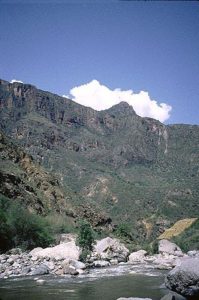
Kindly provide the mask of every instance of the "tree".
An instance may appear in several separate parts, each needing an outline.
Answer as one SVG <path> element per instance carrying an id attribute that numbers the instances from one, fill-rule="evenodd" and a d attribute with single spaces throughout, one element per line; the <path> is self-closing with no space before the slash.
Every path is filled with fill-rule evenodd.
<path id="1" fill-rule="evenodd" d="M 84 221 L 83 220 L 80 224 L 80 227 L 77 242 L 78 240 L 78 245 L 79 245 L 82 251 L 80 258 L 80 260 L 85 261 L 87 257 L 91 252 L 93 250 L 94 238 L 93 231 L 91 226 L 88 222 Z"/>
<path id="2" fill-rule="evenodd" d="M 125 223 L 121 223 L 117 226 L 116 231 L 116 235 L 120 238 L 126 239 L 128 240 L 132 240 L 131 228 L 130 228 L 129 224 Z"/>

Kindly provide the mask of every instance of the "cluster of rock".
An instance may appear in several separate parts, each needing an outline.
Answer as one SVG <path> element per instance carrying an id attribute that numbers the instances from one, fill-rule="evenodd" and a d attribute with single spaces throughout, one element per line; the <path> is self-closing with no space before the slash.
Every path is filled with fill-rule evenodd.
<path id="1" fill-rule="evenodd" d="M 117 239 L 113 239 L 109 237 L 108 237 L 101 240 L 97 241 L 91 256 L 89 259 L 89 263 L 94 263 L 94 266 L 100 266 L 101 263 L 103 267 L 107 262 L 110 266 L 110 264 L 114 265 L 119 263 L 122 262 L 126 262 L 129 254 L 129 250 Z"/>
<path id="2" fill-rule="evenodd" d="M 108 237 L 96 242 L 93 252 L 88 259 L 86 264 L 79 261 L 80 251 L 79 247 L 76 245 L 75 241 L 76 237 L 71 235 L 66 235 L 60 240 L 60 244 L 53 247 L 49 247 L 44 249 L 40 248 L 36 248 L 29 252 L 23 252 L 19 249 L 14 249 L 8 254 L 4 254 L 0 255 L 0 278 L 6 278 L 14 276 L 35 275 L 53 274 L 54 275 L 62 275 L 66 274 L 71 275 L 76 275 L 88 272 L 88 269 L 92 267 L 106 267 L 110 265 L 114 265 L 120 262 L 126 262 L 129 251 L 119 240 L 110 238 Z"/>
<path id="3" fill-rule="evenodd" d="M 77 275 L 84 272 L 83 270 L 86 268 L 85 264 L 77 260 L 67 257 L 65 260 L 63 257 L 57 256 L 54 257 L 46 256 L 45 257 L 34 255 L 38 252 L 28 253 L 22 253 L 19 248 L 14 250 L 20 250 L 13 253 L 9 255 L 5 254 L 0 255 L 0 278 L 6 278 L 14 276 L 37 275 L 42 275 L 49 274 L 60 275 L 64 274 Z"/>
<path id="4" fill-rule="evenodd" d="M 80 251 L 79 247 L 75 243 L 76 237 L 69 234 L 61 238 L 58 245 L 44 249 L 40 248 L 36 248 L 29 252 L 23 252 L 19 249 L 13 249 L 7 254 L 0 255 L 0 278 L 6 278 L 14 276 L 35 275 L 37 276 L 46 274 L 75 276 L 76 275 L 89 273 L 89 268 L 104 267 L 121 263 L 134 264 L 151 264 L 153 268 L 162 269 L 173 269 L 166 275 L 165 284 L 169 289 L 175 293 L 169 294 L 163 297 L 162 300 L 170 300 L 199 299 L 199 251 L 190 251 L 185 255 L 176 244 L 166 240 L 159 241 L 159 253 L 152 256 L 147 256 L 146 250 L 140 250 L 129 254 L 129 250 L 117 239 L 113 239 L 109 237 L 96 242 L 93 252 L 88 258 L 85 264 L 79 261 Z M 130 300 L 136 300 L 139 298 L 119 298 L 119 300 L 129 299 Z"/>
<path id="5" fill-rule="evenodd" d="M 151 262 L 155 268 L 162 269 L 173 269 L 166 275 L 165 282 L 166 287 L 172 291 L 168 294 L 164 296 L 161 300 L 199 300 L 199 251 L 190 251 L 186 254 L 184 254 L 179 247 L 175 244 L 167 240 L 161 240 L 159 243 L 158 254 L 151 256 L 146 256 L 147 252 L 144 250 L 140 250 L 129 255 L 129 263 L 138 263 Z M 116 300 L 146 300 L 146 298 L 131 298 L 120 298 Z M 148 298 L 147 298 L 147 300 L 153 300 Z"/>
<path id="6" fill-rule="evenodd" d="M 130 254 L 128 259 L 130 263 L 144 263 L 149 262 L 147 263 L 152 263 L 155 268 L 160 269 L 168 270 L 174 268 L 179 262 L 182 257 L 187 257 L 188 255 L 183 253 L 179 247 L 174 243 L 171 242 L 167 240 L 161 240 L 160 242 L 159 240 L 158 254 L 156 254 L 149 256 L 145 250 L 140 250 L 136 252 L 134 252 Z"/>

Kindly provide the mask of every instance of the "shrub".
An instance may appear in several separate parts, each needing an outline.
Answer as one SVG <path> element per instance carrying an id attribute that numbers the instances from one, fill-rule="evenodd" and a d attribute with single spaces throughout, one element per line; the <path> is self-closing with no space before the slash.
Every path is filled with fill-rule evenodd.
<path id="1" fill-rule="evenodd" d="M 45 247 L 49 245 L 53 240 L 51 233 L 51 230 L 47 222 L 40 216 L 31 213 L 27 210 L 19 203 L 12 203 L 8 198 L 6 202 L 5 199 L 1 198 L 0 201 L 0 250 L 5 251 L 13 247 L 21 247 L 24 249 L 31 249 L 37 246 Z"/>
<path id="2" fill-rule="evenodd" d="M 6 221 L 6 217 L 3 211 L 0 208 L 0 250 L 5 251 L 9 249 L 11 243 L 10 240 L 10 232 L 9 227 Z"/>
<path id="3" fill-rule="evenodd" d="M 128 240 L 132 240 L 131 228 L 130 228 L 129 224 L 123 223 L 122 223 L 118 225 L 115 232 L 116 236 L 118 236 L 120 238 Z"/>
<path id="4" fill-rule="evenodd" d="M 81 222 L 80 223 L 79 232 L 77 240 L 78 245 L 79 245 L 82 250 L 82 253 L 80 257 L 80 260 L 85 261 L 87 257 L 93 249 L 94 240 L 94 236 L 93 231 L 90 224 L 88 222 L 84 221 L 83 221 Z"/>

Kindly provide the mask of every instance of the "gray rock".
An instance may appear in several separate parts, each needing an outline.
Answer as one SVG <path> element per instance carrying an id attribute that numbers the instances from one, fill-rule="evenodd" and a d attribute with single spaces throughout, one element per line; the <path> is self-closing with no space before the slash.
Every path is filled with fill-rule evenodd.
<path id="1" fill-rule="evenodd" d="M 7 259 L 7 264 L 8 262 L 11 266 L 14 262 L 13 257 L 12 259 L 11 257 Z"/>
<path id="2" fill-rule="evenodd" d="M 32 256 L 37 256 L 37 252 L 41 251 L 42 250 L 44 249 L 40 247 L 36 247 L 38 248 L 35 248 L 29 252 L 29 255 Z"/>
<path id="3" fill-rule="evenodd" d="M 18 255 L 22 254 L 22 249 L 20 248 L 14 248 L 10 250 L 7 252 L 9 255 Z"/>
<path id="4" fill-rule="evenodd" d="M 86 265 L 82 262 L 75 260 L 71 260 L 70 259 L 69 264 L 75 268 L 76 269 L 83 269 L 81 270 L 86 269 Z"/>
<path id="5" fill-rule="evenodd" d="M 21 275 L 26 275 L 31 272 L 31 267 L 29 266 L 24 268 L 23 268 L 21 272 Z"/>
<path id="6" fill-rule="evenodd" d="M 46 261 L 46 264 L 51 272 L 53 270 L 55 269 L 55 266 L 53 262 L 52 261 L 48 261 L 47 263 Z"/>
<path id="7" fill-rule="evenodd" d="M 188 251 L 187 254 L 188 256 L 193 257 L 199 257 L 199 251 L 195 250 L 191 250 L 193 251 Z"/>
<path id="8" fill-rule="evenodd" d="M 91 255 L 95 257 L 96 255 L 99 259 L 106 260 L 117 259 L 119 262 L 126 261 L 129 251 L 125 246 L 125 245 L 121 243 L 118 239 L 113 239 L 109 237 L 107 237 L 103 239 L 96 242 L 96 244 L 94 247 L 94 253 Z"/>
<path id="9" fill-rule="evenodd" d="M 158 250 L 160 254 L 168 254 L 176 256 L 183 256 L 182 250 L 174 243 L 169 241 L 165 239 L 159 241 L 159 245 Z"/>
<path id="10" fill-rule="evenodd" d="M 31 272 L 31 275 L 44 275 L 49 273 L 49 268 L 45 265 L 43 264 L 39 266 Z"/>
<path id="11" fill-rule="evenodd" d="M 110 262 L 111 265 L 117 265 L 118 264 L 118 260 L 116 259 L 111 259 Z"/>
<path id="12" fill-rule="evenodd" d="M 176 293 L 172 292 L 173 293 L 170 293 L 161 298 L 160 300 L 186 300 L 186 298 Z"/>
<path id="13" fill-rule="evenodd" d="M 186 297 L 195 296 L 199 297 L 199 258 L 187 258 L 183 260 L 182 259 L 180 265 L 175 267 L 166 277 L 165 282 L 166 286 L 171 290 L 176 292 Z"/>
<path id="14" fill-rule="evenodd" d="M 132 297 L 128 298 L 119 298 L 116 300 L 153 300 L 150 298 L 139 298 Z"/>
<path id="15" fill-rule="evenodd" d="M 135 252 L 134 252 L 130 254 L 128 259 L 130 263 L 137 262 L 143 262 L 144 260 L 144 258 L 147 253 L 145 250 L 140 250 Z"/>
<path id="16" fill-rule="evenodd" d="M 97 260 L 95 261 L 94 262 L 94 266 L 97 267 L 105 267 L 110 266 L 110 263 L 107 261 L 101 260 Z"/>
<path id="17" fill-rule="evenodd" d="M 65 267 L 64 265 L 63 272 L 64 274 L 77 275 L 80 273 L 72 266 L 68 265 L 66 265 Z"/>

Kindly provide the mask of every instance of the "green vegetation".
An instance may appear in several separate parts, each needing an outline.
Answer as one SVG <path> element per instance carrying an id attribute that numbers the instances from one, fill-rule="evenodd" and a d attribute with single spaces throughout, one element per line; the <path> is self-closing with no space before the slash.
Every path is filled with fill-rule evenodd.
<path id="1" fill-rule="evenodd" d="M 127 241 L 131 241 L 132 239 L 131 228 L 129 224 L 125 223 L 120 223 L 117 227 L 115 231 L 115 234 L 117 237 Z"/>
<path id="2" fill-rule="evenodd" d="M 50 227 L 48 223 L 41 217 L 30 212 L 23 207 L 21 203 L 13 203 L 8 199 L 2 196 L 1 195 L 0 202 L 0 251 L 5 251 L 11 248 L 16 247 L 20 247 L 24 249 L 31 249 L 38 246 L 45 247 L 52 243 L 53 239 Z"/>
<path id="3" fill-rule="evenodd" d="M 184 231 L 184 232 L 177 236 L 172 239 L 184 252 L 186 252 L 190 250 L 199 250 L 199 220 L 198 220 L 192 224 L 189 228 Z"/>
<path id="4" fill-rule="evenodd" d="M 66 215 L 62 214 L 54 213 L 51 212 L 50 214 L 45 217 L 46 222 L 51 225 L 51 230 L 53 235 L 64 233 L 74 233 L 78 230 L 74 227 L 74 223 L 73 223 L 71 218 Z"/>
<path id="5" fill-rule="evenodd" d="M 89 223 L 85 221 L 81 221 L 80 224 L 78 237 L 77 242 L 80 247 L 82 251 L 80 258 L 80 260 L 85 261 L 86 261 L 87 256 L 90 254 L 93 249 L 94 239 L 94 234 L 90 224 Z"/>
<path id="6" fill-rule="evenodd" d="M 54 232 L 67 232 L 73 229 L 73 221 L 79 217 L 78 206 L 84 204 L 96 208 L 95 212 L 86 209 L 86 214 L 82 214 L 80 218 L 88 217 L 89 221 L 101 230 L 110 230 L 108 234 L 116 227 L 116 235 L 125 240 L 131 239 L 135 247 L 150 243 L 166 228 L 180 219 L 198 217 L 199 205 L 198 199 L 199 193 L 199 158 L 198 154 L 199 136 L 199 126 L 189 125 L 164 125 L 156 120 L 138 117 L 130 106 L 124 103 L 119 104 L 105 111 L 98 112 L 53 94 L 39 90 L 31 86 L 20 85 L 21 96 L 15 97 L 15 86 L 4 84 L 0 86 L 1 109 L 0 114 L 0 124 L 9 140 L 22 146 L 33 158 L 33 163 L 27 163 L 24 152 L 16 150 L 0 136 L 0 192 L 10 198 L 21 199 L 25 205 L 44 215 L 54 212 L 63 215 L 68 213 L 68 220 L 62 220 L 56 221 L 56 217 L 48 217 L 54 225 Z M 107 218 L 101 218 L 100 211 L 113 221 L 107 224 Z M 143 220 L 149 220 L 152 228 L 147 228 Z M 40 162 L 41 166 L 34 166 L 35 161 Z M 1 225 L 1 231 L 6 232 L 5 226 Z M 43 172 L 41 168 L 46 168 L 49 172 Z"/>

